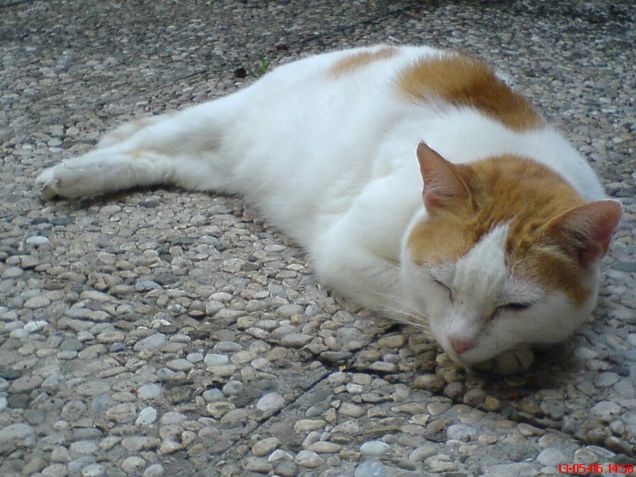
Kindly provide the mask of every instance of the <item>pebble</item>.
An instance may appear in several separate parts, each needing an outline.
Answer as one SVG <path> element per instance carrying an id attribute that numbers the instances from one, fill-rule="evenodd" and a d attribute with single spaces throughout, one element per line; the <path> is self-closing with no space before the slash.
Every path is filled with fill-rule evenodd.
<path id="1" fill-rule="evenodd" d="M 555 468 L 559 464 L 565 463 L 570 461 L 563 452 L 559 449 L 552 447 L 548 447 L 542 451 L 537 457 L 537 461 L 541 464 L 546 467 L 550 467 Z"/>
<path id="2" fill-rule="evenodd" d="M 341 415 L 349 417 L 359 417 L 365 414 L 365 408 L 356 404 L 349 402 L 344 402 L 339 407 L 338 411 Z"/>
<path id="3" fill-rule="evenodd" d="M 204 361 L 205 366 L 215 366 L 224 365 L 229 363 L 229 357 L 222 354 L 218 354 L 210 353 L 205 356 Z"/>
<path id="4" fill-rule="evenodd" d="M 377 361 L 372 363 L 369 367 L 371 371 L 383 373 L 392 373 L 397 371 L 397 365 L 393 363 L 381 361 Z"/>
<path id="5" fill-rule="evenodd" d="M 164 467 L 160 464 L 158 462 L 147 467 L 143 474 L 143 477 L 163 477 L 165 473 Z"/>
<path id="6" fill-rule="evenodd" d="M 321 457 L 315 452 L 306 450 L 302 450 L 297 453 L 295 459 L 295 463 L 302 467 L 309 468 L 316 468 L 322 465 L 323 461 Z"/>
<path id="7" fill-rule="evenodd" d="M 92 463 L 81 468 L 81 477 L 101 477 L 105 475 L 105 473 L 102 465 L 97 463 Z"/>
<path id="8" fill-rule="evenodd" d="M 301 433 L 318 429 L 322 428 L 326 423 L 326 421 L 319 419 L 302 419 L 295 422 L 293 426 L 295 432 Z"/>
<path id="9" fill-rule="evenodd" d="M 186 372 L 191 370 L 194 366 L 193 363 L 185 359 L 180 358 L 166 362 L 166 366 L 170 369 L 174 371 L 182 371 Z"/>
<path id="10" fill-rule="evenodd" d="M 281 345 L 285 347 L 292 348 L 300 348 L 312 340 L 312 336 L 299 333 L 290 333 L 283 336 L 280 341 Z"/>
<path id="11" fill-rule="evenodd" d="M 24 376 L 13 381 L 10 388 L 11 392 L 18 393 L 27 392 L 32 390 L 38 387 L 42 384 L 43 380 L 40 376 Z"/>
<path id="12" fill-rule="evenodd" d="M 599 387 L 607 387 L 611 386 L 615 384 L 619 381 L 620 377 L 618 374 L 611 372 L 603 372 L 598 375 L 594 380 L 594 384 Z"/>
<path id="13" fill-rule="evenodd" d="M 276 437 L 270 437 L 257 441 L 252 447 L 252 452 L 255 456 L 260 457 L 264 456 L 269 454 L 277 448 L 281 441 Z"/>
<path id="14" fill-rule="evenodd" d="M 51 302 L 48 298 L 42 295 L 38 295 L 30 298 L 24 303 L 24 308 L 34 309 L 43 308 L 49 306 Z"/>
<path id="15" fill-rule="evenodd" d="M 167 411 L 160 419 L 160 424 L 165 425 L 176 424 L 187 420 L 187 416 L 181 413 L 173 411 Z"/>
<path id="16" fill-rule="evenodd" d="M 18 267 L 12 266 L 10 266 L 5 269 L 2 273 L 2 278 L 6 279 L 10 279 L 17 278 L 23 275 L 25 271 Z"/>
<path id="17" fill-rule="evenodd" d="M 256 404 L 256 408 L 260 411 L 266 413 L 270 412 L 274 412 L 284 407 L 285 403 L 285 399 L 278 393 L 272 392 L 261 397 Z"/>
<path id="18" fill-rule="evenodd" d="M 621 408 L 615 402 L 609 401 L 601 401 L 593 406 L 591 409 L 592 414 L 596 415 L 605 420 L 609 420 L 614 415 L 618 414 Z"/>
<path id="19" fill-rule="evenodd" d="M 49 240 L 47 237 L 41 236 L 31 236 L 26 239 L 26 243 L 29 245 L 36 246 L 45 246 L 49 244 Z"/>
<path id="20" fill-rule="evenodd" d="M 135 352 L 157 350 L 163 347 L 166 342 L 166 337 L 163 333 L 158 333 L 147 337 L 136 343 L 133 348 Z"/>
<path id="21" fill-rule="evenodd" d="M 342 449 L 341 445 L 332 442 L 324 441 L 317 441 L 307 446 L 307 450 L 315 452 L 319 454 L 330 454 L 338 452 Z"/>
<path id="22" fill-rule="evenodd" d="M 242 382 L 235 380 L 231 380 L 226 383 L 223 387 L 223 394 L 227 396 L 235 396 L 240 394 L 244 391 L 244 386 Z"/>
<path id="23" fill-rule="evenodd" d="M 96 453 L 98 449 L 98 445 L 92 441 L 77 441 L 70 444 L 69 450 L 70 454 L 77 456 L 88 455 Z"/>
<path id="24" fill-rule="evenodd" d="M 216 388 L 212 388 L 207 390 L 203 392 L 202 396 L 206 402 L 209 402 L 218 401 L 224 398 L 223 392 L 220 390 Z"/>
<path id="25" fill-rule="evenodd" d="M 70 461 L 70 457 L 69 452 L 67 448 L 62 446 L 57 446 L 52 449 L 50 456 L 51 461 L 54 462 L 65 463 Z"/>
<path id="26" fill-rule="evenodd" d="M 43 330 L 45 328 L 50 324 L 46 321 L 42 320 L 35 320 L 37 321 L 32 321 L 25 324 L 24 328 L 27 332 L 32 333 Z"/>
<path id="27" fill-rule="evenodd" d="M 378 461 L 374 460 L 368 460 L 364 461 L 357 466 L 354 472 L 354 477 L 387 477 L 386 469 L 384 465 Z"/>
<path id="28" fill-rule="evenodd" d="M 155 422 L 157 416 L 157 412 L 155 408 L 151 407 L 147 407 L 142 409 L 139 414 L 135 422 L 135 425 L 143 427 L 147 427 L 151 425 Z"/>
<path id="29" fill-rule="evenodd" d="M 471 441 L 474 437 L 478 435 L 479 431 L 473 427 L 466 424 L 460 424 L 462 423 L 449 426 L 446 432 L 448 439 L 452 440 L 456 440 L 460 441 L 467 442 Z"/>
<path id="30" fill-rule="evenodd" d="M 360 451 L 362 455 L 376 457 L 386 454 L 390 449 L 392 447 L 384 442 L 375 440 L 376 441 L 368 441 L 364 443 L 360 446 Z"/>
<path id="31" fill-rule="evenodd" d="M 163 391 L 161 384 L 155 383 L 147 383 L 138 388 L 137 393 L 140 398 L 146 400 L 158 399 L 162 395 Z"/>
<path id="32" fill-rule="evenodd" d="M 467 391 L 464 395 L 463 400 L 464 404 L 475 407 L 479 407 L 483 403 L 487 393 L 483 390 L 478 388 L 474 388 Z"/>
<path id="33" fill-rule="evenodd" d="M 413 382 L 413 384 L 416 388 L 420 388 L 435 391 L 439 391 L 443 389 L 446 385 L 446 381 L 442 376 L 434 374 L 425 375 L 417 376 Z"/>
<path id="34" fill-rule="evenodd" d="M 298 468 L 295 462 L 288 460 L 279 461 L 275 466 L 274 470 L 276 474 L 282 477 L 296 477 L 298 474 Z"/>
<path id="35" fill-rule="evenodd" d="M 456 470 L 457 466 L 453 463 L 448 455 L 444 454 L 433 456 L 426 459 L 425 462 L 432 472 L 438 473 L 447 472 L 451 472 Z"/>
<path id="36" fill-rule="evenodd" d="M 143 458 L 136 456 L 129 456 L 123 460 L 121 466 L 123 470 L 129 474 L 137 474 L 141 469 L 145 467 L 146 462 Z"/>
<path id="37" fill-rule="evenodd" d="M 22 423 L 17 423 L 6 426 L 0 430 L 0 453 L 3 448 L 6 448 L 14 443 L 18 445 L 26 443 L 28 444 L 35 436 L 35 430 L 29 425 Z"/>

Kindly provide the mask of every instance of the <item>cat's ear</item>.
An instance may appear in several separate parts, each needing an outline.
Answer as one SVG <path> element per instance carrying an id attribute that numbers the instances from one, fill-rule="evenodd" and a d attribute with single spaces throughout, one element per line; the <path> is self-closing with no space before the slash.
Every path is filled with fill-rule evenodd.
<path id="1" fill-rule="evenodd" d="M 604 256 L 608 249 L 610 241 L 622 215 L 622 206 L 616 200 L 600 200 L 576 207 L 565 212 L 554 219 L 548 225 L 548 234 L 559 243 L 566 252 L 578 260 L 582 266 L 587 267 Z"/>
<path id="2" fill-rule="evenodd" d="M 417 155 L 424 184 L 423 195 L 424 202 L 428 211 L 431 212 L 454 205 L 464 204 L 470 200 L 470 192 L 468 187 L 459 172 L 457 166 L 449 162 L 423 142 L 417 146 Z"/>

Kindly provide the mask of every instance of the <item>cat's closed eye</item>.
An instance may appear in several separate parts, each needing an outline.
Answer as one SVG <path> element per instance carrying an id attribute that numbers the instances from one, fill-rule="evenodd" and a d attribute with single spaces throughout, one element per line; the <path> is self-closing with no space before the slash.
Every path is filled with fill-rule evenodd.
<path id="1" fill-rule="evenodd" d="M 451 288 L 441 281 L 440 280 L 433 277 L 433 281 L 440 287 L 446 290 L 448 294 L 449 298 L 450 301 L 453 302 L 453 293 Z"/>
<path id="2" fill-rule="evenodd" d="M 507 310 L 516 311 L 526 310 L 532 306 L 532 303 L 528 302 L 523 302 L 519 303 L 510 303 L 503 305 L 502 305 L 497 308 L 502 308 Z"/>
<path id="3" fill-rule="evenodd" d="M 517 303 L 508 303 L 497 307 L 491 316 L 491 319 L 494 319 L 498 315 L 500 311 L 507 311 L 518 312 L 526 310 L 530 308 L 534 304 L 530 302 L 519 302 Z"/>

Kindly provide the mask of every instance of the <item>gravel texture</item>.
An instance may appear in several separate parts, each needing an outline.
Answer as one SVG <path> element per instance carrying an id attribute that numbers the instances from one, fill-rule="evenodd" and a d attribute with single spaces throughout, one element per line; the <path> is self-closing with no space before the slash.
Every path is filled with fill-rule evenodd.
<path id="1" fill-rule="evenodd" d="M 632 463 L 636 442 L 636 202 L 634 10 L 631 0 L 605 2 L 551 1 L 362 2 L 156 1 L 69 0 L 35 1 L 0 0 L 0 368 L 0 476 L 234 476 L 377 477 L 434 475 L 508 477 L 558 474 L 558 463 Z M 605 278 L 595 319 L 566 344 L 547 348 L 529 375 L 501 378 L 459 370 L 411 328 L 393 325 L 342 302 L 317 284 L 304 254 L 240 199 L 162 189 L 132 192 L 93 200 L 40 203 L 32 183 L 39 169 L 88 150 L 105 130 L 135 117 L 168 111 L 230 92 L 248 83 L 273 64 L 328 49 L 379 42 L 435 44 L 481 55 L 515 77 L 518 85 L 592 162 L 611 194 L 625 205 L 625 216 L 605 265 Z"/>

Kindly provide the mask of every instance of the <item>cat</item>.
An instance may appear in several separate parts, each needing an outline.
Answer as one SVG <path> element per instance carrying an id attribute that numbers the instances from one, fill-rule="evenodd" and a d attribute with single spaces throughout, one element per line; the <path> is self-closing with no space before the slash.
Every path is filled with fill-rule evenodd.
<path id="1" fill-rule="evenodd" d="M 174 113 L 134 121 L 106 134 L 92 151 L 44 170 L 36 180 L 43 200 L 97 195 L 133 187 L 168 184 L 188 190 L 243 194 L 276 226 L 305 248 L 321 281 L 351 301 L 429 332 L 452 359 L 464 367 L 479 367 L 504 374 L 526 371 L 534 359 L 531 347 L 563 341 L 585 321 L 595 307 L 599 285 L 599 265 L 622 214 L 621 204 L 607 198 L 592 168 L 537 111 L 482 60 L 451 51 L 425 47 L 380 45 L 321 54 L 279 66 L 242 91 Z"/>

